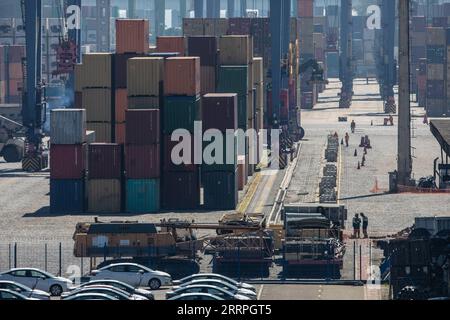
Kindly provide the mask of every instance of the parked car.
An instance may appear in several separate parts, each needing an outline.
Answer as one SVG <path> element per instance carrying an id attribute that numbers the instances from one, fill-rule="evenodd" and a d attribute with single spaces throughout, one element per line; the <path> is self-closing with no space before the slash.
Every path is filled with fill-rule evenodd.
<path id="1" fill-rule="evenodd" d="M 79 293 L 81 294 L 76 294 L 65 298 L 62 300 L 67 301 L 65 300 L 69 301 L 74 300 L 72 301 L 85 300 L 93 301 L 96 300 L 120 300 L 116 298 L 105 294 L 95 293 Z"/>
<path id="2" fill-rule="evenodd" d="M 0 300 L 38 300 L 40 299 L 33 298 L 29 298 L 15 291 L 4 289 L 0 289 Z"/>
<path id="3" fill-rule="evenodd" d="M 64 292 L 69 290 L 73 285 L 72 281 L 66 278 L 60 277 L 55 276 L 47 272 L 38 269 L 30 268 L 16 268 L 0 274 L 0 280 L 12 281 L 19 283 L 28 287 L 34 288 L 48 292 L 53 296 L 60 296 Z"/>
<path id="4" fill-rule="evenodd" d="M 109 286 L 117 288 L 127 292 L 130 294 L 138 295 L 148 299 L 150 300 L 154 300 L 154 296 L 151 291 L 140 288 L 135 288 L 132 286 L 123 282 L 115 280 L 110 280 L 104 279 L 106 280 L 94 280 L 84 283 L 73 289 L 74 290 L 85 287 L 96 286 L 102 285 L 105 286 Z"/>
<path id="5" fill-rule="evenodd" d="M 160 271 L 156 271 L 141 265 L 132 263 L 120 263 L 109 265 L 97 270 L 93 270 L 91 273 L 93 280 L 106 279 L 111 279 L 120 281 L 128 284 L 136 288 L 146 286 L 153 290 L 157 290 L 162 286 L 166 286 L 171 285 L 172 280 L 170 274 Z"/>
<path id="6" fill-rule="evenodd" d="M 232 292 L 229 290 L 225 290 L 225 289 L 210 285 L 191 285 L 193 286 L 181 287 L 174 291 L 170 291 L 166 293 L 166 300 L 176 296 L 187 293 L 206 293 L 214 295 L 222 298 L 225 300 L 252 300 L 248 297 L 240 294 L 236 292 Z"/>
<path id="7" fill-rule="evenodd" d="M 211 294 L 203 293 L 185 293 L 187 294 L 182 294 L 171 298 L 167 300 L 193 300 L 197 301 L 206 300 L 225 300 L 222 298 Z"/>
<path id="8" fill-rule="evenodd" d="M 225 281 L 230 283 L 235 286 L 239 288 L 250 290 L 254 292 L 256 292 L 256 288 L 253 286 L 249 284 L 241 282 L 235 281 L 235 280 L 220 274 L 210 273 L 202 273 L 200 274 L 194 274 L 189 276 L 182 279 L 173 281 L 173 285 L 180 285 L 183 283 L 189 282 L 193 280 L 204 279 L 215 279 Z"/>
<path id="9" fill-rule="evenodd" d="M 141 296 L 137 296 L 131 295 L 124 291 L 113 287 L 99 286 L 94 286 L 90 287 L 80 288 L 79 290 L 75 290 L 67 295 L 63 296 L 63 300 L 71 296 L 84 293 L 96 293 L 108 295 L 115 298 L 119 300 L 148 300 L 148 299 Z"/>
<path id="10" fill-rule="evenodd" d="M 257 297 L 256 293 L 250 290 L 239 288 L 225 281 L 213 279 L 199 279 L 197 280 L 193 280 L 189 282 L 184 283 L 178 286 L 174 286 L 171 290 L 175 291 L 182 287 L 186 287 L 196 285 L 209 285 L 224 289 L 228 291 L 233 294 L 237 294 L 246 296 L 252 300 L 256 300 L 258 298 Z"/>
<path id="11" fill-rule="evenodd" d="M 2 281 L 4 280 L 0 281 L 0 289 L 5 289 L 17 292 L 23 295 L 28 298 L 35 298 L 41 300 L 49 300 L 50 298 L 50 294 L 42 290 L 34 289 L 32 289 L 22 284 L 11 281 Z"/>

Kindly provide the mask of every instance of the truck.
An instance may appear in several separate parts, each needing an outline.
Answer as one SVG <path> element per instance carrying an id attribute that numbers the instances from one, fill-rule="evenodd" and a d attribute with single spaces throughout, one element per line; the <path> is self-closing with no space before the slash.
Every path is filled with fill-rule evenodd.
<path id="1" fill-rule="evenodd" d="M 17 122 L 3 116 L 0 116 L 0 156 L 3 157 L 6 162 L 11 163 L 21 162 L 23 157 L 25 140 L 23 134 L 23 126 Z"/>

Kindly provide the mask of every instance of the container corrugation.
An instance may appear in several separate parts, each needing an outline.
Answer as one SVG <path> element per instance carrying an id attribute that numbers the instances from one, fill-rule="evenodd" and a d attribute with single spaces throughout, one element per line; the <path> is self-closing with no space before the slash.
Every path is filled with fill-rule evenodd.
<path id="1" fill-rule="evenodd" d="M 50 151 L 50 179 L 83 179 L 85 175 L 86 165 L 86 144 L 66 145 L 51 144 Z"/>
<path id="2" fill-rule="evenodd" d="M 101 143 L 111 143 L 112 141 L 112 125 L 113 124 L 109 123 L 90 122 L 86 123 L 87 130 L 93 131 L 95 132 L 96 142 Z"/>
<path id="3" fill-rule="evenodd" d="M 83 179 L 74 180 L 70 179 L 50 179 L 50 209 L 52 213 L 82 213 L 85 208 L 85 183 Z"/>
<path id="4" fill-rule="evenodd" d="M 255 86 L 256 92 L 256 102 L 255 102 L 257 110 L 258 109 L 262 109 L 264 106 L 265 87 L 264 83 L 260 83 Z"/>
<path id="5" fill-rule="evenodd" d="M 94 213 L 117 213 L 121 211 L 121 188 L 121 181 L 118 179 L 92 179 L 87 181 L 88 207 L 88 211 Z"/>
<path id="6" fill-rule="evenodd" d="M 162 207 L 167 210 L 186 210 L 198 208 L 200 203 L 200 182 L 199 171 L 193 172 L 165 172 L 163 176 Z"/>
<path id="7" fill-rule="evenodd" d="M 156 44 L 158 52 L 171 53 L 178 53 L 182 56 L 186 55 L 186 41 L 185 37 L 173 36 L 160 36 L 156 38 Z"/>
<path id="8" fill-rule="evenodd" d="M 447 111 L 446 100 L 444 99 L 439 99 L 427 98 L 426 101 L 426 107 L 427 115 L 431 117 L 441 117 Z"/>
<path id="9" fill-rule="evenodd" d="M 88 122 L 112 122 L 112 108 L 111 89 L 94 89 L 84 88 L 82 94 L 82 100 L 83 108 L 86 109 L 86 118 Z"/>
<path id="10" fill-rule="evenodd" d="M 444 99 L 445 97 L 445 84 L 444 80 L 427 80 L 427 85 L 426 89 L 427 93 L 427 97 L 433 99 Z"/>
<path id="11" fill-rule="evenodd" d="M 175 57 L 166 59 L 165 64 L 164 96 L 197 96 L 201 90 L 201 84 L 200 61 L 200 57 Z"/>
<path id="12" fill-rule="evenodd" d="M 199 36 L 204 35 L 204 26 L 203 19 L 201 18 L 184 18 L 183 21 L 183 34 L 186 36 Z"/>
<path id="13" fill-rule="evenodd" d="M 247 171 L 246 159 L 245 155 L 241 155 L 239 156 L 238 157 L 238 169 L 237 173 L 238 185 L 238 190 L 244 190 L 244 188 L 247 183 L 248 176 Z"/>
<path id="14" fill-rule="evenodd" d="M 298 17 L 313 17 L 313 10 L 314 4 L 313 6 L 314 1 L 312 0 L 301 0 L 303 1 L 298 1 L 297 14 Z M 327 10 L 330 10 L 328 9 L 331 6 L 327 7 Z"/>
<path id="15" fill-rule="evenodd" d="M 114 143 L 121 144 L 125 144 L 126 126 L 126 124 L 124 123 L 115 123 L 115 130 L 114 135 L 115 133 L 114 142 Z"/>
<path id="16" fill-rule="evenodd" d="M 161 87 L 164 80 L 164 59 L 157 57 L 149 57 L 145 58 L 133 58 L 128 60 L 127 73 L 127 87 L 129 96 L 159 96 L 161 92 Z"/>
<path id="17" fill-rule="evenodd" d="M 200 120 L 201 120 L 202 109 L 201 104 L 201 99 L 197 97 L 171 96 L 164 98 L 164 108 L 163 117 L 164 121 L 163 128 L 163 132 L 166 134 L 170 134 L 174 131 L 178 129 L 185 129 L 192 133 L 194 132 L 194 122 Z"/>
<path id="18" fill-rule="evenodd" d="M 149 32 L 150 34 L 149 22 L 148 20 L 132 19 L 116 19 L 116 52 L 120 54 L 125 53 L 138 53 L 145 54 L 149 49 Z"/>
<path id="19" fill-rule="evenodd" d="M 446 43 L 446 31 L 444 28 L 434 27 L 430 27 L 426 29 L 427 35 L 427 45 L 445 45 Z"/>
<path id="20" fill-rule="evenodd" d="M 111 88 L 112 84 L 112 54 L 108 53 L 92 53 L 88 54 L 83 54 L 83 66 L 80 72 L 77 76 L 80 76 L 79 83 L 78 87 L 85 88 Z"/>
<path id="21" fill-rule="evenodd" d="M 412 46 L 425 46 L 427 42 L 427 33 L 425 32 L 411 32 L 410 35 Z"/>
<path id="22" fill-rule="evenodd" d="M 238 202 L 238 190 L 237 171 L 234 172 L 207 172 L 202 175 L 204 190 L 204 208 L 211 210 L 235 210 Z"/>
<path id="23" fill-rule="evenodd" d="M 122 164 L 123 152 L 122 147 L 118 144 L 98 143 L 88 145 L 88 150 L 89 166 L 88 164 L 89 170 L 88 175 L 89 179 L 120 179 L 122 176 Z"/>
<path id="24" fill-rule="evenodd" d="M 220 146 L 216 147 L 216 143 L 207 142 L 203 142 L 203 163 L 201 167 L 202 173 L 209 172 L 235 172 L 237 168 L 238 148 L 237 143 L 237 139 L 233 133 L 224 135 L 223 141 L 222 150 L 216 148 L 220 148 Z M 211 157 L 211 159 L 207 158 Z"/>
<path id="25" fill-rule="evenodd" d="M 238 110 L 237 94 L 229 93 L 223 93 L 219 94 L 207 94 L 203 96 L 202 120 L 203 130 L 216 129 L 224 132 L 228 129 L 232 129 L 236 130 L 238 127 L 238 117 L 237 108 Z"/>
<path id="26" fill-rule="evenodd" d="M 201 94 L 203 95 L 208 93 L 212 93 L 216 92 L 216 68 L 212 66 L 201 66 Z"/>
<path id="27" fill-rule="evenodd" d="M 74 105 L 76 109 L 83 109 L 82 98 L 82 94 L 81 90 L 80 92 L 75 91 L 74 94 Z"/>
<path id="28" fill-rule="evenodd" d="M 127 89 L 123 89 L 121 88 L 115 90 L 115 121 L 116 123 L 120 123 L 125 122 L 125 113 L 127 109 L 128 102 L 127 93 Z"/>
<path id="29" fill-rule="evenodd" d="M 247 65 L 243 65 L 239 66 L 220 66 L 218 73 L 218 79 L 217 92 L 224 93 L 236 93 L 239 95 L 247 95 L 249 90 L 248 81 L 248 75 L 249 73 Z"/>
<path id="30" fill-rule="evenodd" d="M 140 57 L 144 56 L 141 54 L 131 53 L 127 53 L 125 54 L 115 54 L 114 57 L 114 84 L 115 88 L 127 88 L 127 64 L 128 60 L 136 57 Z"/>
<path id="31" fill-rule="evenodd" d="M 253 49 L 252 38 L 246 35 L 244 36 L 223 36 L 219 38 L 219 60 L 221 65 L 246 65 L 251 63 L 253 58 Z"/>
<path id="32" fill-rule="evenodd" d="M 51 142 L 54 144 L 80 144 L 86 142 L 86 111 L 82 109 L 52 109 L 50 117 L 51 129 Z"/>
<path id="33" fill-rule="evenodd" d="M 178 140 L 172 142 L 172 135 L 164 135 L 163 152 L 163 169 L 165 172 L 172 171 L 188 171 L 195 172 L 197 169 L 197 165 L 194 164 L 194 151 L 195 153 L 194 144 L 194 140 L 189 134 L 188 136 L 176 137 Z M 173 156 L 182 158 L 181 159 L 180 163 L 175 164 Z M 186 147 L 190 148 L 190 150 L 180 149 Z M 190 144 L 186 145 L 186 140 Z M 171 153 L 174 152 L 174 155 Z"/>
<path id="34" fill-rule="evenodd" d="M 255 57 L 254 59 L 253 57 L 253 84 L 256 85 L 262 83 L 264 80 L 264 67 L 263 58 L 259 57 Z"/>
<path id="35" fill-rule="evenodd" d="M 444 65 L 442 64 L 428 64 L 427 67 L 427 76 L 428 80 L 444 80 Z"/>
<path id="36" fill-rule="evenodd" d="M 129 179 L 152 179 L 159 178 L 161 174 L 160 169 L 160 144 L 153 144 L 151 145 L 125 145 L 125 177 Z"/>
<path id="37" fill-rule="evenodd" d="M 157 213 L 160 209 L 160 179 L 128 179 L 126 182 L 126 211 L 130 213 Z"/>
<path id="38" fill-rule="evenodd" d="M 217 63 L 217 38 L 212 36 L 198 36 L 194 37 L 189 37 L 187 41 L 188 43 L 188 56 L 196 56 L 200 57 L 201 66 L 208 66 L 215 67 Z"/>
<path id="39" fill-rule="evenodd" d="M 160 111 L 157 109 L 142 109 L 136 110 L 126 110 L 126 144 L 132 144 L 139 145 L 156 144 L 160 143 Z"/>
<path id="40" fill-rule="evenodd" d="M 139 96 L 141 97 L 128 97 L 128 109 L 160 109 L 163 104 L 163 96 L 159 97 Z"/>

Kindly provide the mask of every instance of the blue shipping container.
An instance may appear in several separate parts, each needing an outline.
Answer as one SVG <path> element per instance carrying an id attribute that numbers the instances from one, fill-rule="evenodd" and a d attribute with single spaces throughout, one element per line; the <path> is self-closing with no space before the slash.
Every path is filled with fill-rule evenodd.
<path id="1" fill-rule="evenodd" d="M 127 212 L 132 213 L 154 213 L 159 212 L 160 208 L 160 179 L 129 179 L 126 183 L 126 206 Z"/>
<path id="2" fill-rule="evenodd" d="M 77 180 L 63 180 L 51 179 L 50 184 L 50 208 L 52 213 L 80 213 L 84 212 L 85 206 L 85 183 L 83 179 Z"/>

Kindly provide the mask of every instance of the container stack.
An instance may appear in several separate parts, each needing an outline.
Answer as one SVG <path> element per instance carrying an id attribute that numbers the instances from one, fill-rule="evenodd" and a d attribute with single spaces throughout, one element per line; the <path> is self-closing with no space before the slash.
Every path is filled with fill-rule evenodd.
<path id="1" fill-rule="evenodd" d="M 208 93 L 212 93 L 216 92 L 216 78 L 217 56 L 217 38 L 213 36 L 193 36 L 187 38 L 188 48 L 188 55 L 193 56 L 200 57 L 201 73 L 201 94 L 203 95 Z"/>
<path id="2" fill-rule="evenodd" d="M 298 10 L 297 14 L 298 18 L 299 34 L 300 62 L 302 64 L 314 58 L 315 52 L 314 53 L 313 34 L 314 28 L 313 5 L 314 0 L 304 0 L 298 2 Z M 301 104 L 301 108 L 306 109 L 312 109 L 314 105 L 315 96 L 314 92 L 315 86 L 314 84 L 309 84 L 308 82 L 311 78 L 311 71 L 308 71 L 301 75 L 300 74 Z"/>
<path id="3" fill-rule="evenodd" d="M 132 213 L 154 213 L 160 211 L 160 181 L 161 177 L 160 162 L 160 110 L 156 109 L 136 109 L 126 111 L 126 124 L 125 166 L 126 188 L 126 211 Z"/>
<path id="4" fill-rule="evenodd" d="M 238 202 L 238 180 L 242 178 L 243 171 L 240 176 L 238 171 L 237 148 L 236 137 L 234 133 L 237 129 L 237 94 L 233 93 L 224 93 L 220 94 L 208 94 L 203 96 L 203 109 L 202 113 L 203 129 L 205 132 L 210 129 L 219 130 L 224 138 L 222 158 L 221 160 L 216 153 L 215 162 L 204 159 L 202 167 L 202 174 L 204 201 L 204 207 L 209 210 L 234 210 Z M 207 152 L 210 146 L 206 145 L 204 153 L 213 156 L 212 152 Z M 225 132 L 231 128 L 231 133 Z"/>
<path id="5" fill-rule="evenodd" d="M 86 143 L 86 111 L 82 109 L 55 109 L 51 111 L 51 135 L 50 160 L 51 164 L 50 168 L 50 207 L 52 213 L 80 213 L 84 211 L 85 197 L 85 181 L 87 144 Z"/>
<path id="6" fill-rule="evenodd" d="M 217 91 L 221 93 L 236 93 L 238 96 L 238 128 L 244 130 L 254 128 L 255 114 L 253 92 L 253 48 L 251 36 L 238 36 L 224 36 L 219 38 L 219 44 L 220 54 L 219 58 L 221 65 L 219 66 L 218 79 L 218 86 Z M 238 150 L 240 155 L 246 155 L 249 175 L 253 175 L 254 168 L 254 164 L 250 164 L 249 157 L 251 147 L 247 140 L 245 143 L 238 141 L 238 145 L 242 145 L 244 150 Z"/>
<path id="7" fill-rule="evenodd" d="M 447 58 L 447 48 L 446 29 L 438 27 L 428 27 L 427 30 L 427 93 L 426 109 L 428 116 L 435 117 L 440 117 L 447 114 L 446 87 L 445 69 Z"/>
<path id="8" fill-rule="evenodd" d="M 265 93 L 264 80 L 264 63 L 263 58 L 259 57 L 253 57 L 253 78 L 256 96 L 255 103 L 255 116 L 256 114 L 255 128 L 259 133 L 264 127 L 264 102 L 265 96 L 264 91 Z"/>
<path id="9" fill-rule="evenodd" d="M 426 18 L 423 16 L 416 16 L 411 18 L 411 29 L 410 33 L 411 41 L 411 85 L 412 89 L 417 95 L 417 99 L 419 103 L 419 106 L 425 106 L 423 97 L 424 98 L 423 94 L 426 87 L 426 83 L 424 83 L 424 74 L 420 72 L 420 63 L 421 59 L 426 59 L 427 55 L 426 49 L 427 45 L 426 40 Z"/>
<path id="10" fill-rule="evenodd" d="M 156 38 L 156 47 L 158 52 L 163 53 L 178 53 L 180 57 L 181 56 L 185 56 L 186 54 L 186 38 L 184 37 L 172 36 L 161 36 Z"/>
<path id="11" fill-rule="evenodd" d="M 21 45 L 11 45 L 3 46 L 0 46 L 0 103 L 6 103 L 10 104 L 15 103 L 21 103 L 22 99 L 23 78 L 22 69 L 22 60 L 25 55 L 25 47 Z"/>
<path id="12" fill-rule="evenodd" d="M 182 210 L 199 208 L 200 202 L 200 173 L 198 165 L 194 165 L 194 157 L 193 138 L 195 121 L 201 121 L 200 76 L 200 57 L 176 57 L 165 59 L 164 94 L 163 125 L 163 177 L 162 208 L 169 210 Z M 177 150 L 173 150 L 181 140 L 186 141 L 185 145 L 192 150 Z M 191 151 L 191 158 L 180 164 L 174 159 L 177 155 L 186 160 L 186 151 Z M 184 133 L 178 141 L 171 141 L 177 137 L 172 134 L 180 129 L 184 129 Z"/>
<path id="13" fill-rule="evenodd" d="M 88 204 L 88 211 L 94 213 L 116 213 L 121 212 L 122 204 L 122 174 L 123 170 L 122 165 L 123 153 L 123 149 L 121 145 L 112 143 L 96 143 L 88 145 L 88 180 L 87 184 Z"/>

